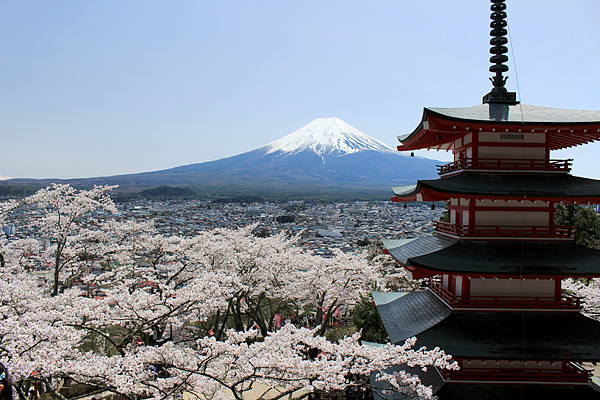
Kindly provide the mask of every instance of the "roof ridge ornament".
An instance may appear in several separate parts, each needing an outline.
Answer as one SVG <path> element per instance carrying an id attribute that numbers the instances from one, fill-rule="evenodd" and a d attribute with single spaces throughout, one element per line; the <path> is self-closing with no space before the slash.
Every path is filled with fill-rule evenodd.
<path id="1" fill-rule="evenodd" d="M 493 85 L 493 89 L 483 97 L 483 103 L 513 105 L 520 103 L 516 99 L 516 92 L 510 92 L 504 87 L 508 78 L 503 76 L 503 72 L 507 72 L 510 68 L 505 64 L 509 58 L 504 54 L 508 53 L 508 49 L 505 45 L 508 43 L 507 34 L 506 7 L 505 0 L 491 0 L 491 21 L 490 26 L 492 29 L 490 32 L 491 37 L 490 44 L 490 53 L 494 55 L 490 56 L 490 61 L 493 65 L 489 67 L 489 71 L 495 73 L 494 77 L 489 79 Z"/>

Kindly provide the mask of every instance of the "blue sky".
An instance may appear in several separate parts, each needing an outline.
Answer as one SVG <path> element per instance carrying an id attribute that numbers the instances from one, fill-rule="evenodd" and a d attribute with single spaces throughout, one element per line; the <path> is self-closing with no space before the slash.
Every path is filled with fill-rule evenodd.
<path id="1" fill-rule="evenodd" d="M 476 105 L 489 90 L 489 0 L 358 1 L 344 0 L 262 1 L 51 1 L 4 0 L 0 4 L 0 176 L 63 178 L 101 176 L 150 171 L 222 158 L 258 148 L 299 128 L 318 117 L 337 116 L 366 133 L 395 147 L 396 136 L 412 131 L 419 122 L 423 107 L 462 107 Z M 600 110 L 600 50 L 600 2 L 596 0 L 508 0 L 508 19 L 514 53 L 510 53 L 508 90 L 517 91 L 523 103 L 556 108 Z M 552 153 L 554 158 L 575 157 L 574 174 L 600 178 L 600 143 Z M 445 153 L 427 152 L 427 158 L 448 159 Z"/>

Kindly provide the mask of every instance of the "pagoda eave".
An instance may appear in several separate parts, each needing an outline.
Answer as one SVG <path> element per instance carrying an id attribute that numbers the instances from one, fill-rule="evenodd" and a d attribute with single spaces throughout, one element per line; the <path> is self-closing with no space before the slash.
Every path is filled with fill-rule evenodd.
<path id="1" fill-rule="evenodd" d="M 432 388 L 435 395 L 439 400 L 485 400 L 508 399 L 529 399 L 562 400 L 569 398 L 580 400 L 600 400 L 600 393 L 595 389 L 596 385 L 592 383 L 576 383 L 570 382 L 558 385 L 551 382 L 536 383 L 532 384 L 521 381 L 505 382 L 500 382 L 496 379 L 487 382 L 475 381 L 462 381 L 444 380 L 436 368 L 429 368 L 425 371 L 418 367 L 411 368 L 404 365 L 386 369 L 385 372 L 391 373 L 402 371 L 418 376 L 423 384 Z M 409 397 L 390 397 L 385 390 L 391 390 L 390 386 L 377 380 L 378 373 L 373 373 L 370 378 L 373 389 L 373 398 L 376 400 L 405 398 Z"/>
<path id="2" fill-rule="evenodd" d="M 405 196 L 395 196 L 391 197 L 391 202 L 399 203 L 412 202 L 430 202 L 447 201 L 453 197 L 457 197 L 456 194 L 424 190 L 413 195 Z M 533 201 L 550 201 L 558 203 L 567 204 L 581 205 L 600 204 L 600 197 L 576 197 L 568 199 L 560 197 L 534 196 L 529 196 L 526 200 Z M 501 200 L 523 200 L 522 196 L 508 196 L 498 195 L 480 194 L 478 195 L 460 195 L 461 198 L 466 199 L 489 199 L 491 198 Z"/>
<path id="3" fill-rule="evenodd" d="M 415 280 L 429 278 L 439 275 L 438 271 L 431 270 L 410 265 L 404 265 L 404 267 L 407 271 L 408 279 Z"/>
<path id="4" fill-rule="evenodd" d="M 418 345 L 430 348 L 439 347 L 455 357 L 460 359 L 555 361 L 600 362 L 600 347 L 590 342 L 590 338 L 600 337 L 600 322 L 578 313 L 547 312 L 538 314 L 527 312 L 502 313 L 453 311 L 442 301 L 429 291 L 408 293 L 392 301 L 376 305 L 384 325 L 392 343 L 401 344 L 408 338 L 416 336 Z M 525 330 L 527 335 L 523 336 Z"/>
<path id="5" fill-rule="evenodd" d="M 424 189 L 420 189 L 417 193 L 406 195 L 397 195 L 392 197 L 391 200 L 393 202 L 427 202 L 431 201 L 435 202 L 440 201 L 447 201 L 450 197 L 448 193 L 438 192 L 430 190 Z"/>
<path id="6" fill-rule="evenodd" d="M 578 313 L 500 313 L 478 312 L 469 313 L 453 312 L 450 316 L 431 328 L 417 335 L 417 344 L 431 348 L 438 346 L 453 356 L 472 359 L 556 361 L 595 362 L 600 361 L 600 347 L 590 342 L 590 338 L 600 336 L 600 322 Z M 487 337 L 480 334 L 482 331 L 487 333 Z M 523 336 L 524 330 L 528 334 Z"/>
<path id="7" fill-rule="evenodd" d="M 520 241 L 516 238 L 512 241 L 464 241 L 434 235 L 414 239 L 395 247 L 392 241 L 383 240 L 385 249 L 401 266 L 406 267 L 415 278 L 425 278 L 441 274 L 451 274 L 478 277 L 523 277 L 527 278 L 600 277 L 600 251 L 570 242 L 556 241 Z"/>
<path id="8" fill-rule="evenodd" d="M 489 279 L 565 279 L 573 276 L 572 274 L 556 275 L 549 275 L 531 274 L 527 275 L 521 274 L 505 274 L 501 272 L 493 272 L 479 273 L 475 272 L 465 273 L 454 271 L 450 271 L 431 268 L 427 266 L 411 264 L 410 262 L 405 264 L 392 256 L 398 265 L 406 269 L 408 278 L 414 280 L 431 278 L 439 275 L 448 273 L 456 275 L 461 275 L 466 277 L 469 279 L 482 279 L 480 278 Z M 586 275 L 578 275 L 577 278 L 590 279 L 600 277 L 600 270 L 599 272 Z M 386 255 L 391 253 L 384 251 Z"/>
<path id="9" fill-rule="evenodd" d="M 466 384 L 459 382 L 446 382 L 440 390 L 435 393 L 440 400 L 480 400 L 503 399 L 530 399 L 561 400 L 569 398 L 580 400 L 596 400 L 600 399 L 600 393 L 594 389 L 594 385 L 587 384 L 581 385 L 559 385 L 547 383 L 543 384 L 525 385 L 522 383 L 504 383 L 486 384 L 479 382 L 474 382 Z"/>
<path id="10" fill-rule="evenodd" d="M 414 131 L 407 135 L 398 138 L 402 144 L 398 146 L 398 151 L 410 151 L 422 149 L 450 150 L 453 143 L 456 139 L 471 132 L 487 131 L 509 133 L 530 133 L 543 132 L 547 137 L 547 145 L 550 150 L 555 150 L 567 148 L 592 142 L 600 139 L 600 112 L 594 111 L 562 110 L 526 105 L 514 105 L 508 106 L 484 104 L 473 107 L 450 109 L 425 108 L 421 122 Z M 553 117 L 560 114 L 559 120 Z"/>
<path id="11" fill-rule="evenodd" d="M 600 204 L 600 180 L 577 177 L 566 174 L 559 175 L 545 174 L 533 174 L 524 176 L 515 174 L 482 174 L 463 172 L 463 173 L 436 180 L 419 180 L 416 185 L 397 187 L 392 187 L 393 195 L 392 202 L 429 201 L 446 201 L 453 197 L 480 199 L 525 200 L 533 201 L 537 200 L 558 202 L 569 204 Z"/>

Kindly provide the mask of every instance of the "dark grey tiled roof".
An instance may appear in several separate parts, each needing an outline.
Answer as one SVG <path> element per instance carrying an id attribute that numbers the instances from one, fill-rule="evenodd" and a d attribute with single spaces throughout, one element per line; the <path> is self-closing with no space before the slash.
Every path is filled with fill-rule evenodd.
<path id="1" fill-rule="evenodd" d="M 403 264 L 446 273 L 510 275 L 529 276 L 600 276 L 600 251 L 575 244 L 570 242 L 526 241 L 510 241 L 506 242 L 490 241 L 455 241 L 434 235 L 420 238 L 403 246 L 387 250 L 398 261 Z"/>
<path id="2" fill-rule="evenodd" d="M 572 110 L 551 108 L 520 104 L 512 106 L 482 104 L 476 106 L 461 108 L 429 108 L 424 109 L 435 113 L 440 114 L 450 118 L 477 121 L 496 121 L 500 120 L 509 122 L 528 123 L 587 123 L 600 122 L 600 111 Z M 505 107 L 505 112 L 496 112 L 493 108 L 490 112 L 490 107 Z M 500 114 L 504 118 L 497 118 Z"/>
<path id="3" fill-rule="evenodd" d="M 419 180 L 417 185 L 391 188 L 395 195 L 401 197 L 413 196 L 423 189 L 430 189 L 438 192 L 451 194 L 505 196 L 552 197 L 568 198 L 573 197 L 582 198 L 600 197 L 600 180 L 577 177 L 566 174 L 557 175 L 545 174 L 534 175 L 530 174 L 495 174 L 462 172 L 462 174 L 435 180 Z"/>
<path id="4" fill-rule="evenodd" d="M 520 400 L 564 400 L 568 399 L 579 400 L 600 400 L 600 393 L 595 390 L 589 385 L 530 385 L 524 384 L 520 385 L 510 384 L 474 384 L 446 383 L 441 390 L 436 393 L 440 400 Z"/>
<path id="5" fill-rule="evenodd" d="M 435 325 L 450 315 L 451 311 L 449 307 L 439 300 L 434 294 L 428 290 L 409 293 L 394 301 L 389 303 L 377 306 L 377 309 L 391 341 L 395 343 L 402 342 L 408 338 L 412 337 Z"/>
<path id="6" fill-rule="evenodd" d="M 451 382 L 445 383 L 441 382 L 441 386 L 436 384 L 426 383 L 427 386 L 431 385 L 435 395 L 441 400 L 555 400 L 563 400 L 567 399 L 580 400 L 600 400 L 600 392 L 596 391 L 592 385 L 560 385 L 504 384 L 499 384 L 455 383 Z M 373 395 L 375 400 L 408 400 L 409 397 L 396 393 L 388 394 L 384 394 L 379 390 L 374 390 Z M 370 380 L 373 385 L 382 385 L 375 381 L 373 373 Z M 427 378 L 417 373 L 424 384 L 427 380 Z"/>
<path id="7" fill-rule="evenodd" d="M 408 185 L 396 187 L 391 188 L 394 194 L 394 195 L 402 197 L 402 196 L 413 195 L 417 193 L 418 193 L 418 185 L 416 184 L 414 185 Z"/>
<path id="8" fill-rule="evenodd" d="M 411 292 L 386 292 L 372 291 L 371 293 L 374 302 L 376 306 L 383 305 L 394 301 Z"/>
<path id="9" fill-rule="evenodd" d="M 414 240 L 415 240 L 415 238 L 412 238 L 408 239 L 381 239 L 384 248 L 393 248 L 398 247 L 402 245 L 404 245 Z"/>
<path id="10" fill-rule="evenodd" d="M 439 347 L 448 353 L 458 358 L 555 361 L 600 361 L 600 322 L 576 313 L 513 313 L 453 312 L 452 314 L 427 330 L 417 335 L 417 346 L 425 346 L 429 348 Z M 391 337 L 396 333 L 387 331 Z"/>
<path id="11" fill-rule="evenodd" d="M 458 240 L 451 239 L 440 235 L 430 235 L 426 236 L 420 237 L 405 244 L 397 247 L 392 248 L 386 247 L 386 250 L 397 260 L 403 264 L 407 264 L 409 259 L 433 253 L 447 248 L 458 243 Z"/>

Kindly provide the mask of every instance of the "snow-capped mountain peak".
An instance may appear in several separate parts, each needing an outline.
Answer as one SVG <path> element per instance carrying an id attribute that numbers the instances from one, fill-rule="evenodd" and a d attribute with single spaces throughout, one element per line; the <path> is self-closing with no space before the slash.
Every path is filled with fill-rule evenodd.
<path id="1" fill-rule="evenodd" d="M 329 118 L 318 118 L 296 131 L 282 138 L 272 142 L 265 146 L 268 150 L 267 154 L 279 151 L 287 153 L 294 153 L 307 150 L 311 150 L 321 156 L 333 153 L 340 155 L 353 153 L 364 150 L 373 150 L 388 153 L 397 153 L 395 149 L 377 140 L 353 127 L 337 117 Z"/>

